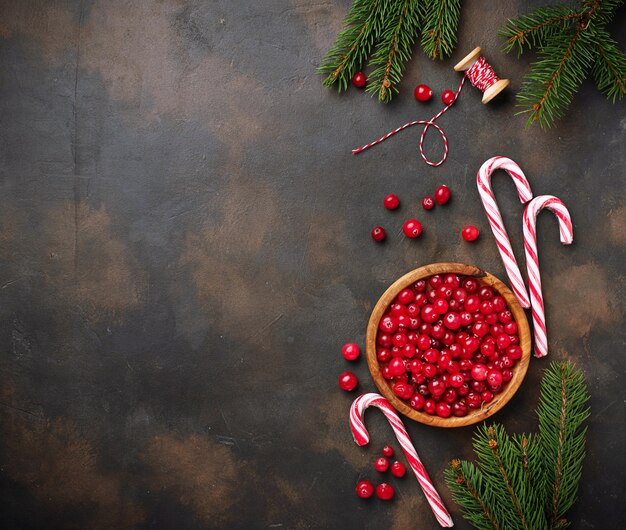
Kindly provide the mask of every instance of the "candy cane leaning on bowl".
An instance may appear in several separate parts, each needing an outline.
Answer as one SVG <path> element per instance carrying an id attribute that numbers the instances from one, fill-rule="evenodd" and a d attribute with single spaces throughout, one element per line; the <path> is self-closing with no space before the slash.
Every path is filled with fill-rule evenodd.
<path id="1" fill-rule="evenodd" d="M 543 195 L 535 198 L 526 206 L 523 218 L 524 243 L 526 256 L 531 301 L 535 343 L 535 357 L 545 357 L 548 352 L 544 306 L 537 250 L 536 219 L 539 212 L 545 208 L 550 210 L 556 215 L 559 225 L 561 243 L 568 245 L 573 242 L 573 227 L 569 212 L 561 200 L 553 196 Z"/>
<path id="2" fill-rule="evenodd" d="M 477 175 L 477 186 L 502 259 L 514 293 L 522 306 L 526 308 L 530 307 L 530 302 L 523 278 L 514 255 L 502 217 L 491 188 L 491 174 L 498 169 L 503 169 L 511 176 L 516 187 L 521 202 L 525 203 L 531 200 L 533 196 L 529 183 L 521 169 L 515 162 L 508 158 L 500 156 L 489 158 L 480 168 Z"/>
<path id="3" fill-rule="evenodd" d="M 410 466 L 414 473 L 428 501 L 437 520 L 442 527 L 453 527 L 453 522 L 419 457 L 412 443 L 404 425 L 394 409 L 384 397 L 375 393 L 368 393 L 357 398 L 353 403 L 350 410 L 350 425 L 355 442 L 360 446 L 366 445 L 369 441 L 369 435 L 362 418 L 366 408 L 373 405 L 381 410 L 391 425 Z"/>

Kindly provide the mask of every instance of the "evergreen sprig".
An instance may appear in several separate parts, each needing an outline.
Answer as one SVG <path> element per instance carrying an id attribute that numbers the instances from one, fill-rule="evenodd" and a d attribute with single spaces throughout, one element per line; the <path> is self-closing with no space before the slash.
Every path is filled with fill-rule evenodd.
<path id="1" fill-rule="evenodd" d="M 355 0 L 344 21 L 344 28 L 338 35 L 334 45 L 323 60 L 319 70 L 325 77 L 323 84 L 328 87 L 336 84 L 340 93 L 346 90 L 353 75 L 365 65 L 373 49 L 376 49 L 369 62 L 374 69 L 369 76 L 366 90 L 383 102 L 388 103 L 396 93 L 407 63 L 411 57 L 415 42 L 421 37 L 424 51 L 431 59 L 442 59 L 450 55 L 456 43 L 456 36 L 460 15 L 460 0 Z"/>
<path id="2" fill-rule="evenodd" d="M 539 419 L 539 433 L 535 435 L 524 434 L 509 436 L 501 425 L 482 426 L 476 430 L 473 442 L 477 463 L 454 460 L 445 472 L 446 480 L 454 499 L 462 508 L 465 519 L 480 530 L 554 530 L 566 528 L 569 524 L 565 518 L 566 513 L 575 501 L 584 458 L 586 429 L 582 425 L 590 413 L 587 407 L 588 395 L 583 373 L 568 363 L 553 363 L 546 372 L 542 381 L 540 402 L 537 411 Z"/>
<path id="3" fill-rule="evenodd" d="M 583 81 L 592 73 L 598 89 L 614 102 L 626 96 L 626 57 L 605 27 L 614 18 L 616 10 L 623 4 L 625 0 L 579 0 L 571 4 L 540 7 L 528 14 L 510 20 L 500 33 L 507 39 L 503 48 L 507 53 L 515 49 L 521 54 L 525 49 L 538 48 L 538 57 L 526 77 L 518 94 L 518 104 L 523 109 L 520 114 L 529 113 L 527 125 L 538 122 L 542 128 L 550 128 L 564 115 Z"/>

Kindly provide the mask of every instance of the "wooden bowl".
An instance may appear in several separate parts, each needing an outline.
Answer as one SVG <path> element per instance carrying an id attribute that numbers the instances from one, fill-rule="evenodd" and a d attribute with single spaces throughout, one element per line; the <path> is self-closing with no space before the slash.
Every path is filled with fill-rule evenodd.
<path id="1" fill-rule="evenodd" d="M 474 266 L 457 263 L 438 263 L 420 267 L 403 276 L 391 285 L 380 298 L 373 310 L 368 325 L 366 337 L 366 352 L 369 369 L 378 388 L 395 409 L 412 419 L 428 425 L 447 428 L 468 426 L 483 420 L 494 414 L 508 402 L 519 388 L 526 374 L 531 354 L 531 339 L 529 325 L 524 311 L 510 289 L 494 276 Z M 513 368 L 513 376 L 501 393 L 495 395 L 493 400 L 479 409 L 470 409 L 468 416 L 443 418 L 415 410 L 393 393 L 391 382 L 383 378 L 377 356 L 376 338 L 380 321 L 385 312 L 400 291 L 418 281 L 436 274 L 446 274 L 451 273 L 477 278 L 481 283 L 491 287 L 504 298 L 517 324 L 522 356 Z"/>

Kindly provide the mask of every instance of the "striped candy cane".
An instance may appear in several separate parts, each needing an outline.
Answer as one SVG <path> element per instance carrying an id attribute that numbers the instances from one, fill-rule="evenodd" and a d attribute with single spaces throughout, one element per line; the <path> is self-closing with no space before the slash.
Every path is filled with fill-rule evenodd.
<path id="1" fill-rule="evenodd" d="M 546 208 L 552 211 L 558 219 L 561 243 L 568 245 L 573 242 L 573 227 L 569 212 L 561 200 L 553 196 L 543 195 L 535 198 L 526 206 L 523 218 L 524 244 L 526 256 L 530 294 L 531 298 L 535 345 L 535 357 L 545 357 L 548 352 L 544 306 L 537 250 L 536 217 L 541 210 Z"/>
<path id="2" fill-rule="evenodd" d="M 375 393 L 368 393 L 357 398 L 353 403 L 350 410 L 350 425 L 355 442 L 360 446 L 366 445 L 369 441 L 369 435 L 362 418 L 366 408 L 373 405 L 381 410 L 391 425 L 410 466 L 414 473 L 430 505 L 437 520 L 442 527 L 453 527 L 453 522 L 419 457 L 401 420 L 394 409 L 384 397 Z"/>
<path id="3" fill-rule="evenodd" d="M 491 174 L 498 169 L 503 169 L 511 176 L 516 187 L 521 202 L 525 203 L 531 200 L 533 196 L 529 183 L 521 169 L 517 164 L 508 158 L 500 156 L 496 156 L 486 161 L 479 170 L 477 176 L 477 186 L 504 265 L 514 292 L 522 307 L 527 308 L 531 306 L 525 284 L 512 249 L 504 223 L 491 188 Z"/>

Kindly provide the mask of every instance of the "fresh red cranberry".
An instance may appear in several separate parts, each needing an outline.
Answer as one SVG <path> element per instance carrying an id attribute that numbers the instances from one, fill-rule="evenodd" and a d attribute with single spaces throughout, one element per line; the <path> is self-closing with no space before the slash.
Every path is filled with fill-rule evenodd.
<path id="1" fill-rule="evenodd" d="M 401 358 L 395 357 L 389 362 L 390 373 L 394 376 L 399 375 L 405 373 L 406 369 L 404 361 Z"/>
<path id="2" fill-rule="evenodd" d="M 406 344 L 402 349 L 403 356 L 406 358 L 412 359 L 415 355 L 416 353 L 416 349 L 414 345 L 410 344 Z"/>
<path id="3" fill-rule="evenodd" d="M 429 276 L 428 281 L 429 285 L 434 289 L 438 287 L 443 284 L 443 277 L 440 275 L 434 275 L 430 277 Z"/>
<path id="4" fill-rule="evenodd" d="M 465 278 L 464 278 L 462 282 L 462 286 L 468 293 L 472 293 L 478 290 L 479 285 L 477 280 L 473 278 L 467 277 Z"/>
<path id="5" fill-rule="evenodd" d="M 395 317 L 397 321 L 400 331 L 403 331 L 410 326 L 411 320 L 411 318 L 407 315 L 402 314 L 404 315 L 399 315 Z"/>
<path id="6" fill-rule="evenodd" d="M 345 372 L 340 375 L 339 380 L 339 384 L 340 388 L 346 391 L 351 391 L 358 385 L 358 380 L 355 374 L 351 372 Z"/>
<path id="7" fill-rule="evenodd" d="M 421 334 L 432 335 L 432 325 L 429 323 L 424 322 L 420 325 L 419 329 L 419 333 Z"/>
<path id="8" fill-rule="evenodd" d="M 456 417 L 463 417 L 467 415 L 469 411 L 467 406 L 463 403 L 461 402 L 457 402 L 452 404 L 452 414 Z"/>
<path id="9" fill-rule="evenodd" d="M 451 375 L 449 379 L 451 387 L 455 388 L 459 388 L 464 385 L 464 380 L 463 376 L 459 373 L 455 373 Z"/>
<path id="10" fill-rule="evenodd" d="M 420 317 L 419 316 L 420 312 L 420 308 L 418 304 L 416 303 L 411 303 L 405 307 L 406 314 L 407 314 L 412 318 Z"/>
<path id="11" fill-rule="evenodd" d="M 511 340 L 511 344 L 514 345 L 519 345 L 519 337 L 516 333 L 516 335 L 510 335 Z"/>
<path id="12" fill-rule="evenodd" d="M 439 315 L 445 314 L 448 310 L 448 302 L 444 299 L 440 298 L 436 300 L 435 300 L 433 304 L 433 305 L 435 309 Z"/>
<path id="13" fill-rule="evenodd" d="M 395 332 L 398 328 L 398 324 L 397 319 L 389 315 L 385 315 L 380 321 L 379 325 L 379 329 L 384 332 L 391 334 Z"/>
<path id="14" fill-rule="evenodd" d="M 450 405 L 444 402 L 443 402 L 436 404 L 436 412 L 437 416 L 444 418 L 450 417 L 451 413 L 451 409 Z"/>
<path id="15" fill-rule="evenodd" d="M 477 408 L 481 406 L 482 400 L 481 395 L 478 393 L 473 392 L 469 392 L 466 397 L 466 402 L 469 408 Z"/>
<path id="16" fill-rule="evenodd" d="M 456 96 L 454 91 L 450 90 L 445 90 L 442 94 L 442 102 L 447 106 L 451 105 L 454 103 Z"/>
<path id="17" fill-rule="evenodd" d="M 392 357 L 391 352 L 389 349 L 384 348 L 381 348 L 377 349 L 377 358 L 379 362 L 386 362 L 390 361 Z"/>
<path id="18" fill-rule="evenodd" d="M 377 226 L 373 228 L 371 232 L 371 236 L 375 241 L 380 242 L 386 239 L 386 233 L 384 228 L 380 226 Z"/>
<path id="19" fill-rule="evenodd" d="M 384 365 L 381 370 L 382 375 L 384 379 L 389 380 L 393 378 L 393 376 L 390 371 L 390 369 L 388 365 Z"/>
<path id="20" fill-rule="evenodd" d="M 473 323 L 473 318 L 471 313 L 466 311 L 462 311 L 459 315 L 461 319 L 461 325 L 464 326 L 469 326 Z"/>
<path id="21" fill-rule="evenodd" d="M 498 315 L 495 313 L 491 313 L 489 314 L 484 316 L 485 322 L 490 325 L 492 325 L 498 323 Z"/>
<path id="22" fill-rule="evenodd" d="M 517 333 L 518 329 L 516 322 L 512 321 L 504 324 L 504 332 L 510 335 L 514 335 Z"/>
<path id="23" fill-rule="evenodd" d="M 479 297 L 475 295 L 471 295 L 466 298 L 464 305 L 464 308 L 467 312 L 474 313 L 479 310 L 481 302 Z"/>
<path id="24" fill-rule="evenodd" d="M 377 337 L 377 343 L 381 346 L 385 348 L 390 348 L 392 345 L 392 339 L 390 334 L 386 333 L 382 332 L 384 333 L 379 333 Z"/>
<path id="25" fill-rule="evenodd" d="M 434 306 L 435 305 L 428 304 L 423 307 L 420 314 L 423 321 L 427 323 L 433 323 L 439 319 L 439 314 Z"/>
<path id="26" fill-rule="evenodd" d="M 474 323 L 472 327 L 472 332 L 479 337 L 483 337 L 489 333 L 490 326 L 485 322 L 479 321 Z"/>
<path id="27" fill-rule="evenodd" d="M 426 290 L 427 286 L 426 280 L 422 279 L 423 280 L 419 280 L 414 283 L 414 289 L 418 292 L 423 292 Z"/>
<path id="28" fill-rule="evenodd" d="M 374 463 L 374 466 L 376 470 L 380 472 L 384 472 L 388 470 L 389 464 L 388 459 L 384 457 L 379 457 L 381 458 L 376 459 Z"/>
<path id="29" fill-rule="evenodd" d="M 465 289 L 461 288 L 456 288 L 453 293 L 453 299 L 463 304 L 464 304 L 465 301 L 467 297 L 467 292 Z"/>
<path id="30" fill-rule="evenodd" d="M 489 300 L 493 298 L 494 294 L 493 290 L 489 287 L 488 286 L 484 286 L 479 290 L 478 294 L 481 300 Z"/>
<path id="31" fill-rule="evenodd" d="M 463 397 L 468 395 L 469 391 L 470 391 L 469 386 L 467 383 L 464 383 L 463 385 L 458 388 L 457 389 L 457 393 L 459 397 Z"/>
<path id="32" fill-rule="evenodd" d="M 392 340 L 394 345 L 400 348 L 407 344 L 408 340 L 406 335 L 401 333 L 396 333 L 398 334 L 393 335 Z"/>
<path id="33" fill-rule="evenodd" d="M 479 393 L 483 392 L 487 388 L 485 383 L 481 381 L 473 380 L 470 383 L 470 388 L 475 392 Z"/>
<path id="34" fill-rule="evenodd" d="M 451 362 L 452 362 L 452 358 L 450 354 L 446 353 L 441 355 L 438 360 L 437 363 L 438 368 L 442 370 L 448 370 L 449 367 Z M 447 378 L 447 374 L 445 374 L 446 376 Z"/>
<path id="35" fill-rule="evenodd" d="M 442 323 L 436 322 L 438 323 L 433 324 L 432 327 L 431 334 L 433 338 L 438 339 L 442 339 L 446 332 L 445 328 Z"/>
<path id="36" fill-rule="evenodd" d="M 356 491 L 357 495 L 361 498 L 368 498 L 372 496 L 374 492 L 374 486 L 369 480 L 363 480 L 358 483 L 356 487 Z"/>
<path id="37" fill-rule="evenodd" d="M 393 346 L 390 351 L 391 351 L 391 356 L 394 357 L 403 357 L 403 353 L 401 349 L 396 346 Z"/>
<path id="38" fill-rule="evenodd" d="M 484 381 L 487 377 L 487 368 L 485 365 L 481 364 L 476 364 L 472 369 L 472 376 L 474 380 L 479 381 Z"/>
<path id="39" fill-rule="evenodd" d="M 503 382 L 503 378 L 502 373 L 496 370 L 490 370 L 487 375 L 487 383 L 492 387 L 500 386 Z"/>
<path id="40" fill-rule="evenodd" d="M 493 313 L 493 305 L 490 301 L 486 300 L 480 304 L 480 308 L 479 309 L 482 314 L 487 315 Z"/>
<path id="41" fill-rule="evenodd" d="M 503 297 L 498 295 L 492 298 L 492 302 L 494 310 L 499 313 L 506 310 L 507 308 L 506 303 Z"/>
<path id="42" fill-rule="evenodd" d="M 446 369 L 450 375 L 458 374 L 460 371 L 460 364 L 458 361 L 452 360 L 448 365 Z"/>
<path id="43" fill-rule="evenodd" d="M 495 323 L 497 324 L 492 325 L 490 329 L 490 333 L 489 334 L 493 337 L 497 339 L 498 337 L 504 333 L 504 328 L 501 324 Z"/>
<path id="44" fill-rule="evenodd" d="M 379 499 L 387 501 L 393 499 L 395 493 L 393 488 L 390 484 L 384 483 L 380 483 L 376 488 L 376 495 Z"/>
<path id="45" fill-rule="evenodd" d="M 441 205 L 445 204 L 451 199 L 451 194 L 449 188 L 445 185 L 440 185 L 436 190 L 434 196 L 436 202 Z"/>
<path id="46" fill-rule="evenodd" d="M 408 308 L 404 305 L 401 303 L 395 303 L 390 306 L 390 314 L 394 316 L 406 315 L 408 312 Z"/>
<path id="47" fill-rule="evenodd" d="M 454 291 L 454 290 L 459 288 L 461 284 L 460 277 L 456 274 L 449 273 L 444 276 L 444 285 L 445 285 Z"/>
<path id="48" fill-rule="evenodd" d="M 401 462 L 397 461 L 395 461 L 391 466 L 391 472 L 395 477 L 400 478 L 404 476 L 406 472 L 406 468 L 405 467 Z"/>
<path id="49" fill-rule="evenodd" d="M 496 353 L 494 343 L 485 341 L 481 344 L 480 349 L 481 353 L 485 356 L 490 357 L 490 356 L 495 354 Z"/>
<path id="50" fill-rule="evenodd" d="M 414 409 L 417 410 L 422 410 L 424 406 L 425 400 L 425 399 L 421 394 L 417 393 L 415 393 L 411 398 L 409 402 L 410 406 Z"/>
<path id="51" fill-rule="evenodd" d="M 393 387 L 393 392 L 400 398 L 404 400 L 409 400 L 412 396 L 414 392 L 414 388 L 411 384 L 405 383 L 396 383 Z"/>
<path id="52" fill-rule="evenodd" d="M 493 398 L 493 393 L 490 391 L 487 390 L 481 393 L 481 397 L 482 401 L 486 403 L 490 402 Z"/>
<path id="53" fill-rule="evenodd" d="M 513 372 L 509 369 L 503 369 L 501 373 L 502 375 L 503 382 L 505 383 L 511 380 L 513 375 Z"/>
<path id="54" fill-rule="evenodd" d="M 411 303 L 416 300 L 415 299 L 416 296 L 413 290 L 409 289 L 404 289 L 398 294 L 397 299 L 399 304 L 403 304 L 406 305 Z"/>
<path id="55" fill-rule="evenodd" d="M 433 209 L 435 205 L 435 200 L 431 197 L 425 197 L 422 201 L 422 206 L 425 210 L 429 210 Z"/>
<path id="56" fill-rule="evenodd" d="M 461 325 L 461 319 L 458 313 L 450 312 L 444 316 L 444 324 L 448 329 L 455 330 L 459 329 Z"/>
<path id="57" fill-rule="evenodd" d="M 352 78 L 352 82 L 355 87 L 362 88 L 366 83 L 367 78 L 363 72 L 358 72 L 354 74 Z"/>
<path id="58" fill-rule="evenodd" d="M 515 345 L 516 346 L 510 346 L 510 347 L 506 349 L 506 353 L 509 358 L 515 361 L 516 360 L 520 359 L 522 356 L 522 350 L 519 346 Z"/>
<path id="59" fill-rule="evenodd" d="M 415 302 L 420 308 L 426 305 L 429 301 L 428 296 L 424 293 L 418 293 L 415 298 Z"/>
<path id="60" fill-rule="evenodd" d="M 393 194 L 388 194 L 384 199 L 384 207 L 390 210 L 394 210 L 398 208 L 400 204 L 400 201 L 397 195 Z"/>
<path id="61" fill-rule="evenodd" d="M 438 361 L 440 356 L 440 352 L 436 349 L 432 348 L 428 348 L 430 349 L 425 350 L 423 354 L 424 361 L 428 363 L 434 364 Z"/>
<path id="62" fill-rule="evenodd" d="M 403 231 L 407 238 L 416 238 L 420 236 L 422 232 L 422 227 L 421 223 L 417 220 L 413 219 L 409 219 L 404 223 L 403 227 Z"/>
<path id="63" fill-rule="evenodd" d="M 422 362 L 418 359 L 414 359 L 408 362 L 408 370 L 413 373 L 415 374 L 419 374 L 422 372 L 423 366 Z"/>
<path id="64" fill-rule="evenodd" d="M 426 334 L 419 334 L 417 338 L 417 342 L 416 345 L 419 350 L 427 350 L 431 345 L 431 338 Z"/>
<path id="65" fill-rule="evenodd" d="M 427 297 L 430 303 L 432 303 L 438 298 L 437 293 L 435 289 L 432 290 L 427 292 Z"/>
<path id="66" fill-rule="evenodd" d="M 432 95 L 432 91 L 428 85 L 424 84 L 420 84 L 415 87 L 414 92 L 414 96 L 417 100 L 421 102 L 425 102 L 431 99 Z"/>
<path id="67" fill-rule="evenodd" d="M 442 396 L 445 391 L 445 386 L 440 379 L 433 378 L 428 384 L 428 388 L 430 392 L 433 397 Z"/>
<path id="68" fill-rule="evenodd" d="M 443 401 L 449 404 L 450 405 L 453 403 L 457 400 L 457 392 L 452 388 L 447 388 L 444 393 L 443 396 Z"/>
<path id="69" fill-rule="evenodd" d="M 470 242 L 474 241 L 478 238 L 480 233 L 478 227 L 471 225 L 466 225 L 462 230 L 461 235 L 464 240 Z"/>
<path id="70" fill-rule="evenodd" d="M 427 399 L 424 404 L 423 411 L 430 415 L 434 415 L 436 411 L 436 404 L 434 400 L 432 399 Z"/>
<path id="71" fill-rule="evenodd" d="M 503 333 L 497 337 L 497 344 L 498 348 L 504 350 L 510 346 L 511 342 L 509 335 Z"/>
<path id="72" fill-rule="evenodd" d="M 352 343 L 348 343 L 343 346 L 342 350 L 342 354 L 346 360 L 353 361 L 359 357 L 360 353 L 360 349 L 357 344 Z"/>
<path id="73" fill-rule="evenodd" d="M 450 299 L 448 303 L 449 305 L 449 310 L 455 312 L 461 312 L 463 309 L 463 304 L 454 299 Z"/>

